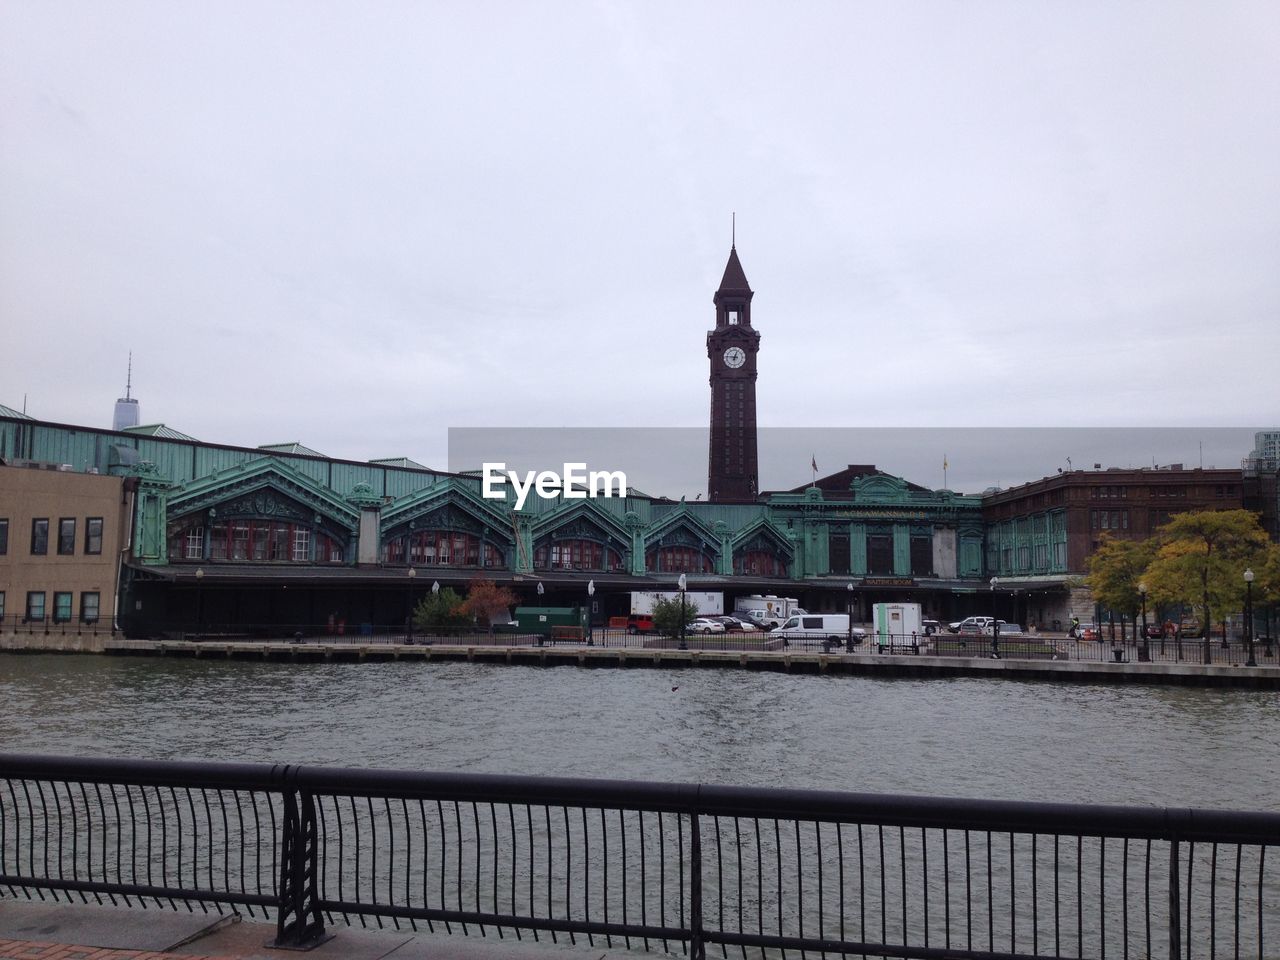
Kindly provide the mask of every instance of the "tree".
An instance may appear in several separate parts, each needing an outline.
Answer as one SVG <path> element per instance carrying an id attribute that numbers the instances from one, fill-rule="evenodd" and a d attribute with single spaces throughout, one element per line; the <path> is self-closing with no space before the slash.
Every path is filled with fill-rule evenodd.
<path id="1" fill-rule="evenodd" d="M 425 632 L 439 632 L 447 628 L 461 626 L 469 622 L 469 617 L 462 609 L 464 600 L 451 588 L 445 588 L 437 592 L 428 593 L 415 607 L 413 615 L 413 622 L 416 629 Z"/>
<path id="2" fill-rule="evenodd" d="M 1242 608 L 1245 591 L 1243 572 L 1247 567 L 1259 571 L 1267 568 L 1271 546 L 1255 514 L 1246 510 L 1197 511 L 1178 514 L 1158 531 L 1160 545 L 1146 575 L 1146 582 L 1152 597 L 1158 602 L 1184 602 L 1200 607 L 1205 633 L 1205 659 L 1209 658 L 1208 643 L 1213 610 L 1236 610 Z"/>
<path id="3" fill-rule="evenodd" d="M 496 621 L 506 623 L 510 618 L 510 608 L 518 603 L 518 598 L 514 592 L 508 588 L 499 586 L 491 580 L 483 577 L 476 577 L 470 582 L 467 596 L 460 609 L 463 614 L 474 618 L 479 625 L 490 626 Z"/>
<path id="4" fill-rule="evenodd" d="M 661 636 L 674 637 L 680 635 L 682 616 L 682 603 L 679 597 L 669 599 L 660 597 L 654 600 L 652 616 L 655 629 Z M 686 599 L 683 604 L 683 622 L 685 626 L 696 617 L 696 608 Z"/>
<path id="5" fill-rule="evenodd" d="M 1104 534 L 1101 545 L 1088 560 L 1089 572 L 1086 581 L 1096 601 L 1111 609 L 1127 613 L 1135 623 L 1142 600 L 1138 587 L 1156 553 L 1157 540 L 1118 540 Z"/>

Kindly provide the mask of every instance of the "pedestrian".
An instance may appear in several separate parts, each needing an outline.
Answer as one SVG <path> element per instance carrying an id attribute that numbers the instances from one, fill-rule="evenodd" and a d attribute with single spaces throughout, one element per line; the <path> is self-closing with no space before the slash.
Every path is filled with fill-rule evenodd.
<path id="1" fill-rule="evenodd" d="M 1072 639 L 1078 639 L 1079 620 L 1077 616 L 1072 616 L 1070 626 L 1068 633 L 1068 637 Z"/>

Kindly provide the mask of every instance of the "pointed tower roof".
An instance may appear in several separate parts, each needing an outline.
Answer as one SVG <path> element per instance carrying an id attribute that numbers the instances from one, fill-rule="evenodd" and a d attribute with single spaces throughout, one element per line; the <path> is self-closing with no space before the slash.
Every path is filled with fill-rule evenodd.
<path id="1" fill-rule="evenodd" d="M 736 246 L 732 246 L 728 261 L 717 293 L 732 292 L 751 292 L 748 282 L 736 252 Z"/>

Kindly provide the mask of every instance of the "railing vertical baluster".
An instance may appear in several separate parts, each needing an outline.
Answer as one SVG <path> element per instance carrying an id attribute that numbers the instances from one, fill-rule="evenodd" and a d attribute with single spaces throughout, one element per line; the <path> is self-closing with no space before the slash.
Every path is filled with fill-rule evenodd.
<path id="1" fill-rule="evenodd" d="M 436 802 L 437 812 L 437 821 L 440 827 L 441 868 L 440 873 L 440 909 L 446 909 L 447 881 L 446 876 L 447 868 L 448 846 L 444 812 L 442 803 L 438 798 Z M 446 919 L 445 924 L 446 933 L 452 934 L 451 923 Z M 549 822 L 548 824 L 548 837 L 549 835 Z"/>
<path id="2" fill-rule="evenodd" d="M 944 913 L 944 948 L 949 950 L 951 946 L 950 875 L 949 842 L 949 829 L 943 826 L 942 830 L 943 856 Z"/>
<path id="3" fill-rule="evenodd" d="M 509 902 L 512 915 L 516 915 L 517 911 L 516 904 L 517 866 L 519 851 L 514 809 L 514 803 L 508 802 L 507 806 L 511 840 L 511 882 Z M 521 929 L 518 925 L 514 930 L 517 941 L 522 940 Z"/>
<path id="4" fill-rule="evenodd" d="M 426 801 L 422 798 L 418 799 L 419 818 L 422 831 L 423 848 L 422 861 L 422 900 L 424 908 L 429 908 L 431 904 L 429 891 L 430 855 L 430 847 L 429 830 L 426 818 Z M 431 919 L 427 918 L 428 931 L 434 933 L 434 927 Z M 532 914 L 532 897 L 529 908 Z"/>
<path id="5" fill-rule="evenodd" d="M 554 871 L 553 866 L 553 857 L 551 833 L 550 806 L 544 804 L 544 809 L 546 833 L 547 872 L 546 899 L 546 919 L 553 918 L 552 888 Z M 557 935 L 554 928 L 551 932 L 552 943 L 557 943 Z"/>
<path id="6" fill-rule="evenodd" d="M 700 816 L 696 806 L 690 815 L 690 887 L 689 896 L 690 904 L 689 919 L 691 960 L 705 960 L 705 950 L 703 926 L 702 853 L 701 846 Z"/>
<path id="7" fill-rule="evenodd" d="M 1174 838 L 1170 843 L 1169 852 L 1169 888 L 1168 892 L 1169 912 L 1168 925 L 1169 947 L 1169 960 L 1180 960 L 1181 955 L 1180 932 L 1180 887 L 1179 842 Z"/>
<path id="8" fill-rule="evenodd" d="M 472 825 L 474 829 L 475 869 L 474 896 L 475 912 L 481 912 L 482 862 L 482 841 L 477 802 L 473 800 L 471 804 L 472 812 Z M 485 926 L 482 922 L 479 926 L 482 938 L 487 936 Z"/>
<path id="9" fill-rule="evenodd" d="M 462 880 L 463 874 L 463 856 L 467 846 L 464 841 L 462 831 L 460 807 L 460 801 L 454 800 L 453 805 L 455 831 L 457 839 L 457 864 L 456 879 L 457 883 L 456 896 L 456 904 L 459 911 L 463 911 L 462 892 L 463 884 Z M 468 934 L 468 925 L 465 922 L 461 924 L 464 935 Z"/>
<path id="10" fill-rule="evenodd" d="M 591 917 L 590 884 L 590 849 L 586 806 L 582 806 L 581 811 L 581 817 L 583 840 L 583 852 L 582 856 L 583 866 L 583 919 L 589 921 Z M 588 931 L 588 941 L 590 946 L 594 946 L 593 934 Z"/>
<path id="11" fill-rule="evenodd" d="M 490 822 L 492 831 L 493 851 L 492 899 L 492 912 L 499 913 L 499 850 L 496 805 L 492 800 L 488 804 L 490 815 Z M 503 928 L 499 925 L 496 929 L 499 939 L 504 939 Z"/>
<path id="12" fill-rule="evenodd" d="M 1234 918 L 1234 942 L 1233 957 L 1238 960 L 1240 955 L 1240 905 L 1241 889 L 1242 845 L 1237 843 L 1236 850 L 1235 889 Z"/>
<path id="13" fill-rule="evenodd" d="M 561 806 L 563 819 L 565 840 L 565 890 L 566 898 L 564 915 L 566 920 L 572 920 L 572 891 L 573 863 L 571 829 L 569 821 L 568 806 Z M 570 944 L 576 945 L 576 936 L 572 929 L 569 933 Z"/>

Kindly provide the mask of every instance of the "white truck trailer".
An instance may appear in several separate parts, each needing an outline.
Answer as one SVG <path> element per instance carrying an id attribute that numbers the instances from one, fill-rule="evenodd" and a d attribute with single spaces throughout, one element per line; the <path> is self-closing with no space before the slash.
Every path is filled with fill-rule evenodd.
<path id="1" fill-rule="evenodd" d="M 685 591 L 685 601 L 694 616 L 718 616 L 724 614 L 724 596 L 722 592 L 701 592 Z M 652 614 L 655 600 L 659 598 L 678 600 L 680 596 L 679 591 L 631 592 L 631 614 L 638 615 Z"/>
<path id="2" fill-rule="evenodd" d="M 806 613 L 795 598 L 779 597 L 775 595 L 753 595 L 736 599 L 734 609 L 735 615 L 768 629 L 776 628 L 793 615 Z"/>
<path id="3" fill-rule="evenodd" d="M 924 639 L 922 609 L 920 603 L 874 603 L 873 608 L 873 633 L 876 645 L 882 648 L 910 647 Z"/>

